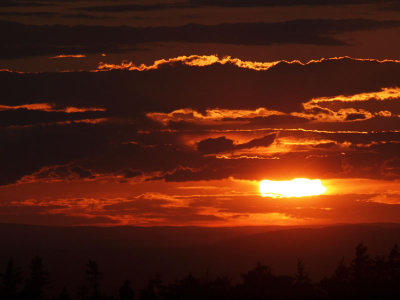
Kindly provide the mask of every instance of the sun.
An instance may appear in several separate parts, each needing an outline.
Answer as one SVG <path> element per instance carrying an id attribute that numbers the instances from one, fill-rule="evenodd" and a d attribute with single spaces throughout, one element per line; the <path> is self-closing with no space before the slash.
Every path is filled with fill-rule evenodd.
<path id="1" fill-rule="evenodd" d="M 260 192 L 263 197 L 281 198 L 285 197 L 299 197 L 319 195 L 325 193 L 326 189 L 322 184 L 320 179 L 316 179 L 296 178 L 289 181 L 278 181 L 262 180 L 260 183 Z"/>

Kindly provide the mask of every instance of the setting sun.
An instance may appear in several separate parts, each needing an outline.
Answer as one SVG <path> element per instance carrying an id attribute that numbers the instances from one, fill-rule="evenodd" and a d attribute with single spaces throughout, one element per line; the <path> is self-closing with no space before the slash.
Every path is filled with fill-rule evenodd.
<path id="1" fill-rule="evenodd" d="M 298 178 L 288 181 L 278 181 L 262 180 L 260 183 L 260 192 L 263 197 L 281 198 L 282 197 L 298 197 L 319 195 L 323 194 L 326 190 L 319 179 L 312 179 L 314 180 L 303 178 Z"/>

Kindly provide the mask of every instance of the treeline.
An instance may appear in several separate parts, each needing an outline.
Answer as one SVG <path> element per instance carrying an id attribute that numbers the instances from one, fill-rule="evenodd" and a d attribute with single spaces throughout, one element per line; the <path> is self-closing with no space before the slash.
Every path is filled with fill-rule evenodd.
<path id="1" fill-rule="evenodd" d="M 9 260 L 4 271 L 1 275 L 0 298 L 7 300 L 43 300 L 47 299 L 64 300 L 76 299 L 81 300 L 135 300 L 231 300 L 304 299 L 311 300 L 316 299 L 333 300 L 382 299 L 400 299 L 400 251 L 396 244 L 387 255 L 370 258 L 366 246 L 361 243 L 356 246 L 354 258 L 347 265 L 343 259 L 339 262 L 335 271 L 330 277 L 326 277 L 317 282 L 311 282 L 309 275 L 302 262 L 298 261 L 296 273 L 292 276 L 286 275 L 274 275 L 268 266 L 260 263 L 243 275 L 241 282 L 233 285 L 228 277 L 223 276 L 212 279 L 197 277 L 191 274 L 171 284 L 164 284 L 160 278 L 151 279 L 144 288 L 135 292 L 131 287 L 129 280 L 125 281 L 113 297 L 102 292 L 101 283 L 101 275 L 96 261 L 89 261 L 86 266 L 86 281 L 77 292 L 71 293 L 66 286 L 59 292 L 58 296 L 53 297 L 48 294 L 49 277 L 44 267 L 42 259 L 38 257 L 33 258 L 30 265 L 29 276 L 23 280 L 21 270 L 15 266 L 13 261 Z"/>

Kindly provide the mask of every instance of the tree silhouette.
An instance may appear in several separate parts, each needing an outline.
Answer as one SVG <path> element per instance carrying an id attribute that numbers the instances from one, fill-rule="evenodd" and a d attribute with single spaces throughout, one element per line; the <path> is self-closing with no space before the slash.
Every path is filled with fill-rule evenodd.
<path id="1" fill-rule="evenodd" d="M 77 292 L 77 299 L 82 299 L 80 300 L 87 299 L 89 292 L 88 288 L 86 284 L 83 284 L 79 286 Z"/>
<path id="2" fill-rule="evenodd" d="M 366 246 L 362 243 L 360 243 L 356 246 L 355 253 L 355 257 L 352 262 L 351 266 L 353 275 L 356 280 L 366 280 L 369 275 L 369 273 L 371 265 L 371 261 L 368 254 L 368 250 Z"/>
<path id="3" fill-rule="evenodd" d="M 242 275 L 243 280 L 243 284 L 239 286 L 237 291 L 240 299 L 274 299 L 283 298 L 288 296 L 292 289 L 293 278 L 288 276 L 276 276 L 272 274 L 271 269 L 267 266 L 260 263 L 257 263 L 256 267 L 248 272 Z"/>
<path id="4" fill-rule="evenodd" d="M 228 277 L 218 277 L 213 280 L 206 278 L 197 277 L 190 273 L 181 279 L 167 285 L 162 282 L 160 277 L 150 280 L 146 287 L 140 291 L 140 300 L 292 300 L 296 299 L 319 300 L 400 300 L 400 251 L 398 246 L 394 245 L 387 255 L 370 258 L 367 247 L 360 242 L 355 248 L 355 255 L 350 264 L 346 265 L 343 257 L 339 262 L 333 274 L 329 277 L 325 277 L 318 282 L 312 283 L 301 259 L 297 263 L 297 270 L 294 276 L 278 275 L 273 274 L 269 266 L 259 263 L 252 269 L 242 275 L 242 282 L 232 286 Z M 30 271 L 23 290 L 19 293 L 18 286 L 21 281 L 21 273 L 14 265 L 13 260 L 9 260 L 4 271 L 1 275 L 0 300 L 40 300 L 44 299 L 69 300 L 74 299 L 89 300 L 117 300 L 114 296 L 108 297 L 100 293 L 100 287 L 99 283 L 101 276 L 96 261 L 89 260 L 86 266 L 87 284 L 82 286 L 74 298 L 70 296 L 65 286 L 59 295 L 45 295 L 45 289 L 48 284 L 48 275 L 44 270 L 42 258 L 34 256 L 30 265 Z M 135 294 L 128 279 L 118 290 L 118 300 L 135 300 Z"/>
<path id="5" fill-rule="evenodd" d="M 191 299 L 195 300 L 199 299 L 203 299 L 206 289 L 204 282 L 194 276 L 190 273 L 182 279 L 177 281 L 170 287 L 169 292 L 167 296 L 168 299 Z"/>
<path id="6" fill-rule="evenodd" d="M 320 281 L 320 285 L 325 292 L 329 295 L 328 299 L 347 299 L 347 297 L 350 293 L 349 288 L 350 276 L 350 272 L 349 267 L 346 266 L 344 257 L 343 256 L 337 265 L 333 275 L 329 278 L 324 278 Z"/>
<path id="7" fill-rule="evenodd" d="M 295 275 L 295 284 L 298 285 L 305 285 L 310 283 L 310 279 L 308 274 L 305 270 L 305 268 L 303 262 L 300 260 L 298 260 L 297 265 L 297 271 Z"/>
<path id="8" fill-rule="evenodd" d="M 7 263 L 6 268 L 4 274 L 2 274 L 2 281 L 1 292 L 0 296 L 5 298 L 6 299 L 16 299 L 18 291 L 18 287 L 19 285 L 22 281 L 21 275 L 21 271 L 13 265 L 15 264 L 11 258 Z"/>
<path id="9" fill-rule="evenodd" d="M 384 256 L 377 256 L 372 260 L 368 254 L 368 249 L 363 243 L 359 243 L 355 249 L 355 256 L 351 262 L 350 267 L 345 266 L 343 257 L 339 263 L 332 277 L 321 280 L 321 287 L 325 289 L 329 299 L 341 300 L 342 299 L 350 300 L 363 299 L 398 299 L 394 296 L 399 290 L 398 284 L 393 286 L 389 275 L 390 266 L 390 259 Z M 392 260 L 397 257 L 396 248 L 393 252 L 393 256 Z"/>
<path id="10" fill-rule="evenodd" d="M 89 286 L 92 292 L 92 296 L 91 299 L 99 299 L 100 297 L 99 282 L 101 277 L 101 273 L 100 273 L 96 262 L 91 260 L 89 260 L 86 266 L 86 273 Z"/>
<path id="11" fill-rule="evenodd" d="M 231 287 L 230 284 L 230 280 L 228 277 L 224 276 L 219 276 L 214 280 L 207 282 L 208 288 L 207 286 L 207 291 L 210 295 L 209 299 L 221 300 L 225 299 L 229 299 L 231 295 L 230 296 L 230 291 Z"/>
<path id="12" fill-rule="evenodd" d="M 400 280 L 400 252 L 399 248 L 397 244 L 395 244 L 391 250 L 388 256 L 388 270 L 390 278 L 390 279 L 398 281 Z"/>
<path id="13" fill-rule="evenodd" d="M 28 299 L 32 300 L 36 300 L 43 299 L 44 295 L 44 289 L 48 282 L 48 274 L 44 270 L 42 258 L 37 256 L 32 259 L 30 267 L 30 276 L 27 281 L 24 293 L 24 296 Z"/>
<path id="14" fill-rule="evenodd" d="M 71 298 L 66 287 L 64 287 L 61 292 L 57 299 L 58 300 L 70 300 Z"/>
<path id="15" fill-rule="evenodd" d="M 148 284 L 145 288 L 141 290 L 140 297 L 141 300 L 156 300 L 161 299 L 163 294 L 165 294 L 165 290 L 166 288 L 163 284 L 161 279 L 160 276 L 156 276 L 156 278 L 150 280 Z"/>
<path id="16" fill-rule="evenodd" d="M 294 277 L 294 289 L 293 289 L 296 295 L 291 295 L 291 297 L 302 299 L 311 299 L 318 298 L 318 292 L 311 283 L 311 281 L 308 272 L 306 272 L 305 267 L 303 263 L 300 259 L 298 259 L 297 264 L 297 270 Z"/>
<path id="17" fill-rule="evenodd" d="M 334 272 L 334 279 L 338 282 L 343 284 L 348 282 L 350 273 L 349 268 L 346 266 L 344 257 L 342 257 L 342 258 L 339 262 Z"/>
<path id="18" fill-rule="evenodd" d="M 243 280 L 243 284 L 246 286 L 257 288 L 261 288 L 265 287 L 266 284 L 269 284 L 272 276 L 271 270 L 270 270 L 269 266 L 261 264 L 262 263 L 258 262 L 254 269 L 253 269 L 242 275 Z"/>
<path id="19" fill-rule="evenodd" d="M 133 300 L 135 296 L 134 292 L 131 287 L 130 285 L 130 281 L 128 280 L 127 279 L 119 290 L 119 299 L 122 300 Z"/>

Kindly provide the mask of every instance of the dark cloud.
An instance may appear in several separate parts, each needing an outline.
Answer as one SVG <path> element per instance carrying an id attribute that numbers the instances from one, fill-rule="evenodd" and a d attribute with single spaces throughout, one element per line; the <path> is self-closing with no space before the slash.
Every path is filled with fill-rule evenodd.
<path id="1" fill-rule="evenodd" d="M 10 11 L 6 12 L 2 11 L 4 12 L 0 12 L 0 16 L 27 16 L 46 17 L 54 17 L 58 15 L 57 13 L 51 12 L 24 12 Z"/>
<path id="2" fill-rule="evenodd" d="M 164 178 L 168 183 L 168 181 L 175 182 L 192 181 L 209 180 L 217 180 L 227 178 L 232 174 L 232 168 L 226 165 L 222 167 L 222 164 L 215 164 L 204 167 L 200 170 L 193 170 L 189 168 L 179 168 L 175 170 L 175 171 L 160 178 Z"/>
<path id="3" fill-rule="evenodd" d="M 33 180 L 47 179 L 64 180 L 90 179 L 95 178 L 91 171 L 80 166 L 76 165 L 71 165 L 45 167 L 30 176 L 32 181 Z"/>
<path id="4" fill-rule="evenodd" d="M 397 11 L 395 10 L 400 10 L 400 2 L 398 1 L 385 1 L 384 0 L 383 5 L 380 6 L 380 9 L 385 10 L 392 10 Z"/>
<path id="5" fill-rule="evenodd" d="M 378 113 L 381 111 L 388 111 L 393 114 L 400 114 L 400 102 L 398 98 L 396 99 L 387 99 L 383 101 L 375 99 L 371 99 L 363 101 L 357 100 L 359 101 L 353 102 L 349 101 L 349 102 L 334 101 L 317 103 L 321 106 L 330 109 L 341 108 L 352 108 L 363 109 L 368 111 L 372 113 Z"/>
<path id="6" fill-rule="evenodd" d="M 15 205 L 11 204 L 2 206 L 0 206 L 0 215 L 2 218 L 7 216 L 11 214 L 12 216 L 15 214 L 21 215 L 28 214 L 39 214 L 43 213 L 43 214 L 50 210 L 55 209 L 61 209 L 66 208 L 66 206 L 60 205 L 44 205 L 46 206 L 35 205 L 35 203 L 29 203 L 31 204 L 27 204 Z"/>
<path id="7" fill-rule="evenodd" d="M 353 5 L 370 4 L 374 4 L 377 2 L 374 0 L 325 0 L 327 1 L 321 0 L 270 0 L 214 0 L 190 0 L 191 3 L 199 5 L 215 6 L 230 7 L 252 7 L 275 6 L 292 6 L 305 5 L 312 6 L 335 5 Z M 390 3 L 395 1 L 389 0 L 383 0 L 378 3 Z"/>
<path id="8" fill-rule="evenodd" d="M 354 145 L 348 152 L 347 150 L 343 158 L 342 163 L 344 171 L 342 175 L 343 177 L 384 179 L 389 180 L 397 178 L 396 171 L 392 172 L 390 170 L 390 161 L 396 161 L 397 154 L 400 150 L 400 143 L 378 143 L 366 146 L 362 145 Z"/>
<path id="9" fill-rule="evenodd" d="M 0 111 L 0 126 L 9 126 L 41 124 L 53 123 L 70 121 L 86 119 L 93 119 L 105 117 L 106 113 L 100 111 L 96 112 L 78 112 L 74 113 L 56 112 L 51 112 L 30 110 L 21 108 L 21 109 L 12 110 Z"/>
<path id="10" fill-rule="evenodd" d="M 0 158 L 2 167 L 2 171 L 0 175 L 0 184 L 5 184 L 12 183 L 24 176 L 39 171 L 43 166 L 63 165 L 75 160 L 94 155 L 99 152 L 107 152 L 112 146 L 110 145 L 107 136 L 102 135 L 108 130 L 91 124 L 72 124 L 70 125 L 39 127 L 28 127 L 4 129 L 0 130 L 0 136 L 1 144 L 5 146 L 0 148 Z"/>
<path id="11" fill-rule="evenodd" d="M 255 109 L 262 107 L 286 112 L 303 111 L 302 103 L 313 98 L 335 96 L 341 94 L 349 95 L 371 91 L 377 91 L 386 86 L 397 86 L 400 75 L 400 64 L 392 62 L 382 63 L 374 61 L 359 61 L 347 59 L 325 61 L 306 65 L 281 63 L 267 71 L 257 71 L 239 68 L 231 65 L 213 65 L 201 68 L 178 65 L 161 67 L 157 70 L 142 72 L 137 71 L 127 72 L 122 71 L 91 73 L 87 72 L 20 74 L 1 72 L 0 76 L 3 86 L 1 104 L 8 105 L 17 105 L 35 103 L 39 100 L 64 106 L 98 106 L 105 107 L 109 113 L 116 116 L 137 117 L 148 112 L 168 112 L 188 106 L 201 112 L 208 108 Z"/>
<path id="12" fill-rule="evenodd" d="M 223 221 L 224 219 L 212 214 L 201 212 L 201 207 L 197 207 L 196 205 L 188 206 L 182 206 L 176 203 L 171 199 L 166 199 L 158 198 L 155 194 L 154 197 L 148 198 L 142 196 L 136 199 L 130 199 L 130 200 L 109 205 L 105 205 L 104 208 L 107 214 L 117 214 L 129 215 L 132 219 L 143 218 L 145 222 L 158 223 L 170 222 L 173 223 L 178 222 L 189 223 L 199 221 Z"/>
<path id="13" fill-rule="evenodd" d="M 0 2 L 0 7 L 30 7 L 43 6 L 44 4 L 38 2 L 32 1 L 9 1 L 5 0 Z"/>
<path id="14" fill-rule="evenodd" d="M 355 113 L 349 113 L 351 114 L 347 114 L 346 119 L 348 121 L 357 120 L 361 120 L 366 119 L 366 115 L 365 114 Z"/>
<path id="15" fill-rule="evenodd" d="M 180 2 L 175 3 L 168 3 L 146 4 L 118 4 L 98 6 L 94 6 L 80 7 L 76 9 L 81 10 L 92 12 L 128 12 L 126 11 L 142 12 L 160 10 L 174 9 L 187 8 L 192 8 L 195 6 L 190 3 Z"/>
<path id="16" fill-rule="evenodd" d="M 0 131 L 0 159 L 2 170 L 0 177 L 1 185 L 13 183 L 28 175 L 36 174 L 35 180 L 58 178 L 89 178 L 100 175 L 116 175 L 121 181 L 143 175 L 168 181 L 219 179 L 231 176 L 244 179 L 311 177 L 347 177 L 354 176 L 375 178 L 382 175 L 378 170 L 399 151 L 394 144 L 371 147 L 367 144 L 399 140 L 399 133 L 389 132 L 357 133 L 305 131 L 297 130 L 298 126 L 311 126 L 322 130 L 345 123 L 345 129 L 360 127 L 364 132 L 366 123 L 372 128 L 381 127 L 369 120 L 357 120 L 350 122 L 321 123 L 309 122 L 302 117 L 284 116 L 222 119 L 219 123 L 232 123 L 229 130 L 243 134 L 240 139 L 223 132 L 210 134 L 214 128 L 184 127 L 169 131 L 171 123 L 160 124 L 145 117 L 148 112 L 162 112 L 166 113 L 183 108 L 192 108 L 206 116 L 206 110 L 214 108 L 254 110 L 260 107 L 288 112 L 294 111 L 301 112 L 303 103 L 313 98 L 355 94 L 370 91 L 378 91 L 383 87 L 396 86 L 400 73 L 400 64 L 394 62 L 360 61 L 349 59 L 338 59 L 304 65 L 298 64 L 281 63 L 266 71 L 255 71 L 228 64 L 224 65 L 215 64 L 207 67 L 191 67 L 180 64 L 165 65 L 151 71 L 129 71 L 42 73 L 20 74 L 1 71 L 2 93 L 0 105 L 13 106 L 35 104 L 39 100 L 48 103 L 53 103 L 55 108 L 78 107 L 103 107 L 106 112 L 63 113 L 59 112 L 29 111 L 25 109 L 2 111 L 4 126 Z M 250 130 L 274 124 L 293 130 L 280 130 L 279 138 L 316 139 L 315 145 L 323 144 L 330 147 L 313 147 L 309 145 L 296 145 L 281 153 L 273 154 L 258 158 L 220 159 L 205 154 L 234 151 L 243 152 L 248 148 L 267 147 L 275 140 L 274 129 L 252 136 L 239 130 Z M 57 124 L 58 121 L 100 117 L 108 118 L 105 122 L 96 124 L 82 123 Z M 181 141 L 190 139 L 195 135 L 199 152 Z M 57 169 L 56 166 L 78 166 L 78 169 Z M 398 126 L 398 118 L 393 118 L 389 126 Z M 388 119 L 375 117 L 374 122 L 382 123 Z M 349 142 L 347 146 L 339 144 Z M 236 141 L 250 141 L 246 143 Z"/>
<path id="17" fill-rule="evenodd" d="M 381 131 L 373 132 L 335 132 L 337 131 L 328 132 L 298 131 L 287 131 L 283 130 L 279 132 L 279 136 L 285 138 L 312 140 L 323 140 L 328 141 L 330 140 L 338 143 L 361 144 L 366 145 L 374 143 L 393 141 L 396 142 L 400 141 L 400 132 L 379 132 Z"/>
<path id="18" fill-rule="evenodd" d="M 234 149 L 234 146 L 233 141 L 223 136 L 224 137 L 215 138 L 211 138 L 200 141 L 197 145 L 197 148 L 201 153 L 206 154 L 218 153 L 221 152 L 230 151 Z"/>
<path id="19" fill-rule="evenodd" d="M 139 170 L 128 169 L 130 168 L 121 170 L 121 172 L 117 175 L 121 175 L 125 178 L 132 178 L 143 175 L 143 173 Z"/>
<path id="20" fill-rule="evenodd" d="M 400 151 L 398 143 L 382 143 L 366 145 L 355 145 L 345 149 L 339 147 L 335 149 L 336 143 L 323 143 L 324 147 L 308 148 L 301 149 L 285 154 L 277 154 L 279 159 L 257 159 L 242 157 L 234 159 L 212 159 L 204 160 L 200 167 L 194 168 L 189 164 L 184 167 L 180 167 L 164 176 L 166 181 L 186 181 L 209 180 L 223 179 L 231 176 L 238 179 L 253 180 L 261 180 L 266 178 L 280 180 L 284 180 L 298 177 L 319 178 L 329 178 L 333 177 L 346 178 L 363 178 L 392 180 L 398 177 L 399 172 L 398 165 L 398 158 L 397 153 Z"/>
<path id="21" fill-rule="evenodd" d="M 291 127 L 296 127 L 296 125 L 301 126 L 310 121 L 306 118 L 289 115 L 272 115 L 267 117 L 244 118 L 238 118 L 234 120 L 239 121 L 245 121 L 249 122 L 243 126 L 246 127 L 253 127 L 257 128 L 270 127 L 284 127 L 289 125 Z M 229 121 L 229 119 L 224 119 L 224 121 Z"/>
<path id="22" fill-rule="evenodd" d="M 274 141 L 276 137 L 276 135 L 277 134 L 273 133 L 260 138 L 257 138 L 250 141 L 249 142 L 236 145 L 234 149 L 245 149 L 257 147 L 267 147 L 271 145 Z"/>
<path id="23" fill-rule="evenodd" d="M 316 122 L 312 123 L 304 124 L 303 128 L 314 130 L 349 131 L 359 131 L 363 132 L 380 131 L 391 131 L 400 129 L 399 122 L 399 118 L 396 116 L 386 117 L 376 116 L 376 115 L 369 119 L 363 119 L 351 121 L 343 122 L 334 121 L 330 122 Z"/>
<path id="24" fill-rule="evenodd" d="M 10 208 L 14 208 L 10 213 L 4 214 L 0 214 L 2 223 L 10 223 L 14 224 L 16 223 L 23 224 L 38 225 L 42 225 L 65 226 L 88 225 L 116 225 L 120 222 L 111 218 L 107 216 L 86 216 L 78 215 L 80 216 L 55 213 L 39 213 L 41 214 L 35 212 L 29 213 L 29 208 L 25 207 L 20 207 L 10 206 Z"/>
<path id="25" fill-rule="evenodd" d="M 61 14 L 58 16 L 63 18 L 78 19 L 89 19 L 98 20 L 113 19 L 113 17 L 111 16 L 103 16 L 88 14 L 79 13 L 77 14 L 73 14 L 69 13 L 71 14 Z"/>
<path id="26" fill-rule="evenodd" d="M 114 17 L 106 16 L 102 16 L 86 14 L 78 13 L 80 14 L 66 14 L 54 12 L 47 11 L 25 12 L 12 11 L 9 11 L 5 12 L 0 12 L 0 16 L 11 17 L 28 17 L 49 18 L 63 18 L 90 19 L 98 20 L 105 19 L 111 19 Z"/>
<path id="27" fill-rule="evenodd" d="M 273 115 L 265 117 L 243 118 L 240 117 L 236 118 L 223 118 L 220 122 L 212 124 L 206 123 L 208 122 L 200 123 L 193 122 L 187 121 L 169 121 L 167 127 L 176 130 L 192 130 L 196 131 L 209 130 L 234 130 L 238 128 L 250 130 L 250 129 L 271 128 L 294 128 L 301 127 L 310 122 L 310 120 L 305 118 L 289 115 Z"/>
<path id="28" fill-rule="evenodd" d="M 0 21 L 0 33 L 3 37 L 3 42 L 0 47 L 0 55 L 4 58 L 18 58 L 39 55 L 55 55 L 61 53 L 68 54 L 85 53 L 124 52 L 134 50 L 142 43 L 161 42 L 218 43 L 226 44 L 249 45 L 298 44 L 327 45 L 346 45 L 346 42 L 339 39 L 334 35 L 353 31 L 400 27 L 400 21 L 380 21 L 364 19 L 353 19 L 333 20 L 314 19 L 310 20 L 298 20 L 274 23 L 231 23 L 213 25 L 190 24 L 174 27 L 129 27 L 125 26 L 113 27 L 100 26 L 30 25 L 4 21 Z"/>
<path id="29" fill-rule="evenodd" d="M 215 138 L 211 138 L 200 141 L 197 145 L 197 150 L 204 154 L 213 154 L 217 153 L 237 150 L 241 149 L 245 149 L 257 147 L 267 147 L 271 145 L 274 141 L 276 134 L 270 134 L 263 137 L 254 139 L 246 143 L 234 144 L 234 141 L 225 137 L 226 136 Z"/>
<path id="30" fill-rule="evenodd" d="M 133 11 L 137 12 L 144 11 L 154 11 L 172 9 L 184 9 L 205 7 L 234 7 L 238 8 L 255 7 L 267 7 L 290 6 L 323 6 L 334 5 L 332 6 L 348 5 L 376 4 L 375 0 L 329 0 L 325 1 L 317 0 L 189 0 L 187 1 L 182 1 L 163 3 L 163 2 L 152 4 L 123 4 L 101 5 L 96 5 L 76 8 L 81 10 L 93 12 L 120 12 Z M 391 4 L 397 1 L 389 0 L 378 1 L 380 5 L 388 3 Z"/>
<path id="31" fill-rule="evenodd" d="M 302 153 L 281 154 L 279 159 L 256 159 L 243 157 L 234 159 L 222 159 L 210 158 L 202 162 L 204 163 L 196 168 L 191 168 L 189 164 L 184 167 L 180 167 L 172 172 L 170 172 L 163 177 L 166 181 L 173 181 L 178 182 L 187 181 L 210 180 L 216 180 L 231 177 L 246 180 L 261 180 L 266 178 L 278 180 L 285 180 L 298 177 L 317 178 L 329 178 L 329 176 L 342 174 L 342 158 L 338 155 L 334 154 L 329 157 L 325 156 L 320 157 Z"/>

